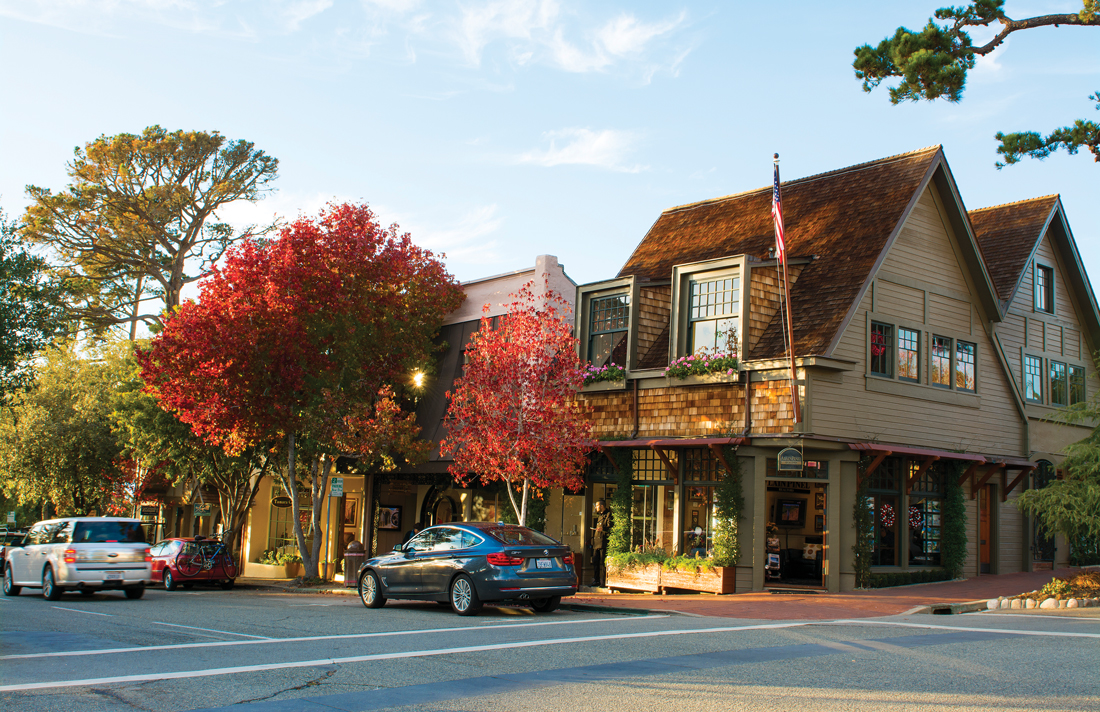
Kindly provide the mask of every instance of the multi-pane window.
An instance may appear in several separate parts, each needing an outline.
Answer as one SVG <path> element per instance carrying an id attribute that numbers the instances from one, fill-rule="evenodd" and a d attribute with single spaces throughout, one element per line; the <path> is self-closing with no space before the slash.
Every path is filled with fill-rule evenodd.
<path id="1" fill-rule="evenodd" d="M 898 327 L 898 379 L 919 382 L 919 354 L 920 332 L 906 328 Z"/>
<path id="2" fill-rule="evenodd" d="M 1024 356 L 1024 393 L 1026 400 L 1040 403 L 1043 402 L 1043 392 L 1042 383 L 1043 379 L 1042 368 L 1042 358 L 1031 356 Z"/>
<path id="3" fill-rule="evenodd" d="M 872 474 L 868 482 L 868 502 L 873 518 L 873 539 L 872 566 L 893 566 L 898 564 L 898 507 L 900 482 L 904 473 L 902 459 L 888 456 Z"/>
<path id="4" fill-rule="evenodd" d="M 952 339 L 948 337 L 937 336 L 933 335 L 931 349 L 931 384 L 947 388 L 951 388 L 951 367 Z"/>
<path id="5" fill-rule="evenodd" d="M 739 302 L 739 277 L 733 276 L 706 281 L 694 281 L 690 282 L 688 344 L 692 353 L 728 353 L 736 351 L 737 345 Z"/>
<path id="6" fill-rule="evenodd" d="M 684 481 L 715 481 L 719 479 L 719 462 L 711 450 L 700 448 L 691 448 L 682 450 L 684 457 Z"/>
<path id="7" fill-rule="evenodd" d="M 1069 389 L 1067 368 L 1065 363 L 1057 362 L 1052 360 L 1050 363 L 1050 401 L 1052 405 L 1057 405 L 1064 406 L 1069 404 Z"/>
<path id="8" fill-rule="evenodd" d="M 1069 367 L 1069 404 L 1072 405 L 1085 402 L 1086 398 L 1086 372 L 1084 367 L 1071 365 Z"/>
<path id="9" fill-rule="evenodd" d="M 893 326 L 876 322 L 872 322 L 870 336 L 870 373 L 893 378 L 892 360 L 893 346 Z"/>
<path id="10" fill-rule="evenodd" d="M 956 341 L 955 385 L 958 390 L 975 392 L 975 359 L 976 345 L 972 343 L 961 341 Z"/>
<path id="11" fill-rule="evenodd" d="M 934 466 L 927 467 L 920 477 L 914 481 L 908 498 L 907 519 L 909 551 L 908 560 L 911 565 L 932 565 L 937 566 L 941 564 L 940 547 L 942 524 L 942 503 L 945 491 L 944 475 Z M 910 460 L 910 469 L 919 468 L 920 464 Z"/>
<path id="12" fill-rule="evenodd" d="M 590 336 L 588 353 L 590 362 L 597 367 L 613 362 L 621 366 L 625 363 L 629 317 L 629 295 L 616 295 L 591 300 Z"/>
<path id="13" fill-rule="evenodd" d="M 1037 264 L 1035 268 L 1035 310 L 1053 314 L 1054 310 L 1053 268 Z"/>
<path id="14" fill-rule="evenodd" d="M 674 479 L 667 467 L 656 451 L 649 449 L 633 449 L 633 481 L 670 481 Z M 674 468 L 678 465 L 675 451 L 665 451 Z"/>

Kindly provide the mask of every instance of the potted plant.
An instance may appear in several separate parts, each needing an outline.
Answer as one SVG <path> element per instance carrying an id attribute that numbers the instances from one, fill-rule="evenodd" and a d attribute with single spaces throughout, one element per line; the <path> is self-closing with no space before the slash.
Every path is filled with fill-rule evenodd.
<path id="1" fill-rule="evenodd" d="M 613 362 L 609 362 L 599 367 L 588 363 L 583 369 L 584 374 L 583 389 L 587 392 L 619 389 L 625 384 L 626 372 L 624 367 Z"/>

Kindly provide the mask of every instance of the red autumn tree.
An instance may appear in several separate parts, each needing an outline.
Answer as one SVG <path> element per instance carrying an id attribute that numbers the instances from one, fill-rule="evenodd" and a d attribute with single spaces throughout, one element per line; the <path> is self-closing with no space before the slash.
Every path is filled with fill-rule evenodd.
<path id="1" fill-rule="evenodd" d="M 392 467 L 400 456 L 413 462 L 427 455 L 412 414 L 402 413 L 392 390 L 408 380 L 410 372 L 427 367 L 434 348 L 432 341 L 445 315 L 459 306 L 464 294 L 433 253 L 419 248 L 394 225 L 384 229 L 366 205 L 332 204 L 315 219 L 302 217 L 283 229 L 274 241 L 249 240 L 228 252 L 221 267 L 202 283 L 199 302 L 184 304 L 141 356 L 144 380 L 163 405 L 202 436 L 233 454 L 257 442 L 279 450 L 288 458 L 283 484 L 298 510 L 298 472 L 307 471 L 313 502 L 311 530 L 321 532 L 321 508 L 338 455 L 360 455 L 360 466 Z M 317 535 L 309 551 L 300 521 L 294 527 L 307 576 L 316 576 L 321 543 Z"/>
<path id="2" fill-rule="evenodd" d="M 589 423 L 574 398 L 584 379 L 566 301 L 547 288 L 543 295 L 535 295 L 531 281 L 514 294 L 507 313 L 494 323 L 485 315 L 466 349 L 468 363 L 450 398 L 445 424 L 450 432 L 441 445 L 441 454 L 455 458 L 449 470 L 462 484 L 478 476 L 482 482 L 503 481 L 520 525 L 525 525 L 530 486 L 581 488 L 586 457 L 595 445 Z"/>

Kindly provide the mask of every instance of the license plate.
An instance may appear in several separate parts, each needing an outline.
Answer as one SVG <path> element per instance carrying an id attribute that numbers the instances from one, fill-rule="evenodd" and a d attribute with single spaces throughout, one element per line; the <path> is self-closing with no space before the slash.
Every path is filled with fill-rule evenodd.
<path id="1" fill-rule="evenodd" d="M 122 580 L 124 577 L 123 572 L 118 571 L 116 572 L 106 572 L 105 576 L 105 580 Z"/>
<path id="2" fill-rule="evenodd" d="M 536 561 L 536 569 L 549 569 L 553 567 L 552 560 L 547 558 L 537 558 Z"/>

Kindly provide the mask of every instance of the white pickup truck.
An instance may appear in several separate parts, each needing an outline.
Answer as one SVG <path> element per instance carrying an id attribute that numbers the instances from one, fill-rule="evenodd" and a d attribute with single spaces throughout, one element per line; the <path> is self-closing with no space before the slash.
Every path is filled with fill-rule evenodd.
<path id="1" fill-rule="evenodd" d="M 142 598 L 146 584 L 152 584 L 150 549 L 139 519 L 96 517 L 77 517 L 42 521 L 34 525 L 21 544 L 11 544 L 5 549 L 3 573 L 3 593 L 8 596 L 17 596 L 22 587 L 40 587 L 46 600 L 58 600 L 68 589 L 88 595 L 101 590 L 122 590 L 129 599 Z"/>

